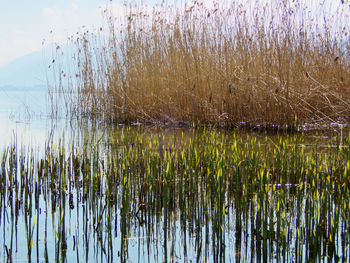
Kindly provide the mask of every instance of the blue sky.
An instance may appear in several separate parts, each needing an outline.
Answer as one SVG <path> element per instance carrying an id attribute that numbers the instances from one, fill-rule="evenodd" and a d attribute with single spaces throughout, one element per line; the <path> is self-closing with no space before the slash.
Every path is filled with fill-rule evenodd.
<path id="1" fill-rule="evenodd" d="M 35 0 L 31 1 L 25 0 L 18 0 L 14 1 L 1 1 L 0 16 L 0 68 L 15 59 L 29 53 L 41 50 L 43 39 L 48 44 L 54 42 L 64 42 L 70 36 L 81 29 L 83 25 L 88 28 L 98 28 L 101 23 L 101 9 L 110 4 L 110 0 Z M 122 9 L 123 3 L 131 1 L 119 0 L 113 0 L 114 10 Z M 152 0 L 145 1 L 141 0 L 137 0 L 137 2 L 146 2 L 151 5 L 162 0 Z"/>
<path id="2" fill-rule="evenodd" d="M 43 38 L 47 43 L 55 41 L 60 42 L 64 40 L 84 25 L 88 27 L 97 26 L 100 24 L 100 19 L 101 15 L 100 6 L 109 2 L 104 0 L 35 0 L 33 1 L 23 0 L 17 1 L 2 1 L 0 11 L 0 67 L 16 58 L 41 49 Z M 52 34 L 49 33 L 52 29 Z"/>

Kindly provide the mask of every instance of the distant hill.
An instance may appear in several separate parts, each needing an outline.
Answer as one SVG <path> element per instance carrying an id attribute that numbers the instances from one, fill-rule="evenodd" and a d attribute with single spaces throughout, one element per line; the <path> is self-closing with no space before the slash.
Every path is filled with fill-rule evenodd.
<path id="1" fill-rule="evenodd" d="M 8 89 L 12 87 L 13 88 L 38 87 L 47 87 L 48 82 L 52 85 L 54 84 L 52 66 L 53 59 L 54 59 L 52 54 L 57 51 L 52 52 L 52 46 L 48 46 L 39 51 L 31 53 L 16 59 L 15 60 L 0 68 L 0 87 Z M 60 51 L 67 50 L 67 47 L 64 48 L 60 48 L 59 52 Z M 57 66 L 57 62 L 55 61 L 55 62 Z"/>
<path id="2" fill-rule="evenodd" d="M 73 42 L 69 44 L 62 45 L 58 48 L 54 45 L 49 45 L 45 47 L 40 51 L 34 52 L 23 56 L 16 59 L 4 66 L 0 68 L 0 88 L 5 89 L 14 88 L 21 89 L 29 87 L 31 88 L 44 87 L 56 85 L 59 73 L 63 71 L 65 76 L 75 76 L 75 72 L 77 71 L 75 58 L 76 47 Z M 99 36 L 102 42 L 108 42 L 108 36 Z M 92 62 L 95 67 L 96 65 L 96 61 L 94 58 Z"/>
<path id="3" fill-rule="evenodd" d="M 38 52 L 34 52 L 19 58 L 0 68 L 0 86 L 2 87 L 6 86 L 23 87 L 28 87 L 42 85 L 46 84 L 45 70 L 48 66 L 47 61 L 43 57 L 43 50 Z"/>

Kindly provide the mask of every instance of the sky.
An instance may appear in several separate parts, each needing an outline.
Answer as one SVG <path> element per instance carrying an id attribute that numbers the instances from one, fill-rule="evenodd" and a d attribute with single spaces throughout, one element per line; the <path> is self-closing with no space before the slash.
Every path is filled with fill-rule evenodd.
<path id="1" fill-rule="evenodd" d="M 97 27 L 101 22 L 101 6 L 109 2 L 102 0 L 37 0 L 31 1 L 25 0 L 9 1 L 1 0 L 0 17 L 0 67 L 5 65 L 16 58 L 32 52 L 42 50 L 43 39 L 45 43 L 62 42 L 77 31 L 81 29 L 83 25 L 87 27 Z"/>
<path id="2" fill-rule="evenodd" d="M 119 12 L 122 8 L 124 3 L 130 1 L 120 0 L 36 0 L 31 1 L 25 0 L 18 0 L 14 1 L 0 0 L 1 5 L 0 12 L 0 67 L 4 66 L 15 59 L 22 56 L 42 49 L 43 43 L 47 44 L 64 42 L 70 36 L 79 31 L 83 31 L 83 25 L 85 28 L 99 28 L 102 22 L 102 10 L 112 2 L 114 11 Z M 139 2 L 147 2 L 150 6 L 162 1 L 152 0 L 144 1 L 136 0 Z"/>
<path id="3" fill-rule="evenodd" d="M 35 51 L 41 50 L 43 46 L 43 42 L 46 44 L 63 42 L 70 36 L 78 31 L 82 31 L 82 27 L 89 28 L 98 28 L 101 23 L 101 19 L 102 9 L 111 2 L 108 0 L 36 0 L 32 1 L 24 0 L 11 1 L 1 0 L 0 17 L 0 68 L 17 58 Z M 118 10 L 122 8 L 124 0 L 113 0 L 114 10 Z M 162 1 L 152 0 L 147 1 L 139 0 L 137 1 L 146 2 L 150 5 Z M 301 0 L 310 3 L 315 3 L 315 0 Z M 334 2 L 335 1 L 339 4 L 341 0 L 330 0 L 327 2 Z M 202 0 L 205 2 L 211 2 L 214 0 Z M 177 0 L 177 2 L 182 2 L 186 0 Z"/>

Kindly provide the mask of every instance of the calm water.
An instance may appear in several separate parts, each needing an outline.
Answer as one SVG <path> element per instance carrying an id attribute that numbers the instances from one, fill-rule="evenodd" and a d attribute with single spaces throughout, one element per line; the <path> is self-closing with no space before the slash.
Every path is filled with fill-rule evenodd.
<path id="1" fill-rule="evenodd" d="M 67 119 L 64 110 L 63 104 L 58 107 L 62 110 L 58 116 L 52 117 L 50 98 L 47 88 L 43 87 L 35 88 L 0 88 L 0 149 L 7 146 L 15 141 L 19 145 L 37 147 L 44 147 L 48 141 L 59 141 L 62 137 L 63 131 L 68 137 L 75 133 L 75 131 L 85 126 L 85 122 L 79 125 L 73 120 Z"/>
<path id="2" fill-rule="evenodd" d="M 5 151 L 7 159 L 2 162 L 0 189 L 0 253 L 2 262 L 79 262 L 258 262 L 334 261 L 349 258 L 350 230 L 350 201 L 345 168 L 349 155 L 347 148 L 323 147 L 328 144 L 334 146 L 340 141 L 336 131 L 325 135 L 311 134 L 279 142 L 282 137 L 243 133 L 235 136 L 230 132 L 206 133 L 202 131 L 182 130 L 158 130 L 117 125 L 113 127 L 93 126 L 64 119 L 52 120 L 46 90 L 14 91 L 2 90 L 0 99 L 1 147 L 12 146 Z M 259 158 L 266 155 L 269 162 L 281 167 L 269 172 L 269 179 L 262 179 L 261 171 L 265 171 Z M 293 168 L 303 175 L 299 181 L 290 175 Z M 336 174 L 331 180 L 327 173 L 331 169 Z M 285 153 L 278 154 L 276 150 L 286 146 Z M 311 153 L 307 158 L 303 151 Z"/>
<path id="3" fill-rule="evenodd" d="M 0 88 L 0 121 L 1 125 L 0 136 L 0 146 L 1 148 L 13 141 L 15 136 L 20 143 L 30 143 L 39 144 L 44 142 L 52 126 L 55 125 L 48 117 L 50 113 L 49 109 L 48 96 L 47 91 L 43 88 L 28 89 L 24 88 L 22 89 Z"/>

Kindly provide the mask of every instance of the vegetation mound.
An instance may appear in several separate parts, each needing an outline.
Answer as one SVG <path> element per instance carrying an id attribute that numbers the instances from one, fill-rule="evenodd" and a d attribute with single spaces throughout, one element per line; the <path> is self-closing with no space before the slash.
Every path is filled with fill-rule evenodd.
<path id="1" fill-rule="evenodd" d="M 236 126 L 243 122 L 250 126 L 262 125 L 267 126 L 323 125 L 333 123 L 348 123 L 350 106 L 350 67 L 347 17 L 348 7 L 341 4 L 329 3 L 330 7 L 325 7 L 328 1 L 304 6 L 298 1 L 278 1 L 272 6 L 257 0 L 249 4 L 230 3 L 206 5 L 197 0 L 183 6 L 164 3 L 159 6 L 150 7 L 134 4 L 125 7 L 126 12 L 123 17 L 113 15 L 113 6 L 104 10 L 106 25 L 95 32 L 85 31 L 70 39 L 76 48 L 73 52 L 77 68 L 69 79 L 62 70 L 56 88 L 65 92 L 70 112 L 82 116 L 96 116 L 119 122 L 203 123 Z"/>

